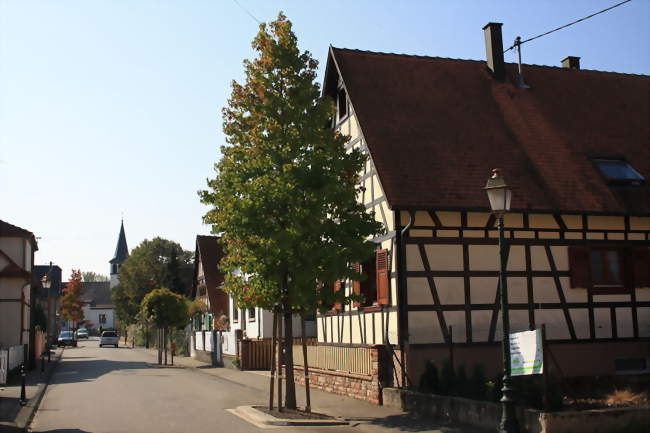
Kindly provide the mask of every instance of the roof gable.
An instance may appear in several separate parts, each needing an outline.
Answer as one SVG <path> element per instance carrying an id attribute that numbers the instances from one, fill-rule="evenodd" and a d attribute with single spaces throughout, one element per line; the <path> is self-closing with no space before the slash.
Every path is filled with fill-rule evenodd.
<path id="1" fill-rule="evenodd" d="M 358 119 L 389 203 L 392 207 L 487 208 L 487 199 L 482 188 L 492 168 L 501 167 L 508 181 L 514 188 L 512 209 L 527 210 L 553 210 L 621 213 L 650 213 L 650 190 L 647 183 L 640 187 L 615 187 L 608 185 L 588 158 L 589 153 L 623 153 L 634 167 L 647 179 L 650 175 L 650 130 L 648 126 L 650 77 L 603 72 L 526 65 L 524 74 L 531 89 L 521 89 L 515 86 L 515 65 L 506 65 L 507 79 L 503 82 L 495 81 L 482 61 L 462 60 L 377 53 L 331 48 L 323 93 L 331 95 L 336 89 L 339 70 Z"/>
<path id="2" fill-rule="evenodd" d="M 218 236 L 206 236 L 198 235 L 196 239 L 196 245 L 194 269 L 194 276 L 192 297 L 196 296 L 198 274 L 199 266 L 202 267 L 206 287 L 206 291 L 208 295 L 212 312 L 217 313 L 222 312 L 227 310 L 227 305 L 223 304 L 227 301 L 227 297 L 220 287 L 224 281 L 224 274 L 218 270 L 218 265 L 223 256 L 223 249 Z"/>

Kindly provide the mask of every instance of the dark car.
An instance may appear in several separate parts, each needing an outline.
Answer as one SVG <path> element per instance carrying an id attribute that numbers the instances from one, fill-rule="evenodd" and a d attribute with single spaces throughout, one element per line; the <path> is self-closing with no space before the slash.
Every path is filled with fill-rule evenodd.
<path id="1" fill-rule="evenodd" d="M 70 331 L 64 331 L 59 334 L 57 344 L 59 347 L 64 346 L 72 346 L 76 347 L 77 345 L 77 340 L 76 340 L 74 332 Z"/>

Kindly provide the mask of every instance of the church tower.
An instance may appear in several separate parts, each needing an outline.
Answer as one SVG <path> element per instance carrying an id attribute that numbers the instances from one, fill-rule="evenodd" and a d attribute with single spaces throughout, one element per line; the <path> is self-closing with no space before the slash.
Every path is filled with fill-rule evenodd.
<path id="1" fill-rule="evenodd" d="M 110 288 L 112 288 L 119 283 L 119 270 L 122 265 L 127 258 L 129 254 L 124 230 L 123 219 L 122 221 L 117 244 L 114 256 L 109 262 L 110 264 Z"/>

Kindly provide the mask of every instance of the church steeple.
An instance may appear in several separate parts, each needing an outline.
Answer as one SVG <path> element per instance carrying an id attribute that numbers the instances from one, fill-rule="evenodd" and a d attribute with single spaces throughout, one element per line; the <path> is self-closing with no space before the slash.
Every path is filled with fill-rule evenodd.
<path id="1" fill-rule="evenodd" d="M 122 220 L 116 248 L 114 256 L 109 262 L 110 264 L 111 288 L 119 283 L 119 269 L 123 263 L 129 255 L 124 229 L 123 220 Z"/>

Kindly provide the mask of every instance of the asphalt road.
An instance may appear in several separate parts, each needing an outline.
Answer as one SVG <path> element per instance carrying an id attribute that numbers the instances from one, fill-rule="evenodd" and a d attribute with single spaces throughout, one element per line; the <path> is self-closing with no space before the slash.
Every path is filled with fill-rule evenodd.
<path id="1" fill-rule="evenodd" d="M 113 433 L 258 432 L 262 430 L 226 411 L 241 405 L 264 404 L 267 396 L 256 388 L 222 378 L 187 369 L 173 368 L 156 368 L 151 366 L 152 359 L 145 353 L 127 348 L 99 348 L 97 339 L 81 342 L 78 347 L 66 349 L 31 425 L 31 431 L 42 433 Z M 350 433 L 360 433 L 356 427 L 284 427 L 275 431 Z"/>

